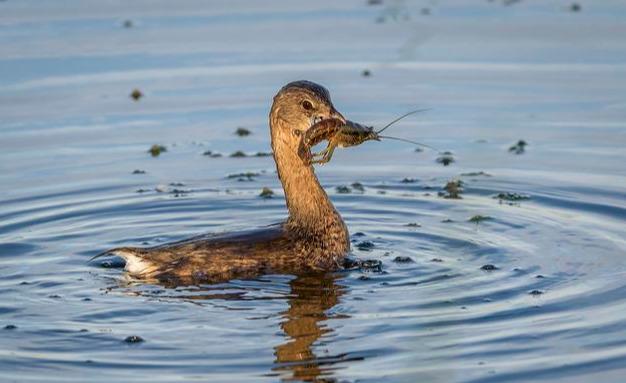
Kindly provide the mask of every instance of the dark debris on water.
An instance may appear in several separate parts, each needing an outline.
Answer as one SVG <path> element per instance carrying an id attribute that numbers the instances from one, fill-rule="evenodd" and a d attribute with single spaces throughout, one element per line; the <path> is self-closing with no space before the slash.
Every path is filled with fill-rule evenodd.
<path id="1" fill-rule="evenodd" d="M 484 271 L 494 271 L 499 269 L 498 267 L 492 264 L 486 264 L 482 266 L 481 267 L 480 269 Z"/>
<path id="2" fill-rule="evenodd" d="M 413 263 L 414 261 L 411 257 L 405 256 L 396 256 L 393 260 L 393 262 L 398 263 Z"/>
<path id="3" fill-rule="evenodd" d="M 236 151 L 232 153 L 231 152 L 230 157 L 235 158 L 240 158 L 247 157 L 247 154 L 245 152 L 241 151 Z"/>
<path id="4" fill-rule="evenodd" d="M 252 132 L 248 129 L 244 127 L 239 127 L 235 130 L 235 134 L 241 137 L 249 136 L 251 133 Z"/>
<path id="5" fill-rule="evenodd" d="M 491 175 L 483 171 L 479 171 L 477 172 L 472 172 L 462 173 L 459 175 L 463 176 L 470 177 L 482 176 L 487 177 L 491 177 Z"/>
<path id="6" fill-rule="evenodd" d="M 185 189 L 181 189 L 173 188 L 169 193 L 173 195 L 175 198 L 182 197 L 186 196 L 192 192 L 193 191 Z"/>
<path id="7" fill-rule="evenodd" d="M 130 94 L 130 96 L 134 101 L 138 101 L 143 97 L 143 93 L 138 89 L 134 89 Z"/>
<path id="8" fill-rule="evenodd" d="M 355 190 L 360 192 L 364 192 L 365 190 L 364 186 L 359 182 L 355 182 L 351 184 L 351 187 Z"/>
<path id="9" fill-rule="evenodd" d="M 133 335 L 131 336 L 129 336 L 124 339 L 124 342 L 127 343 L 133 344 L 140 343 L 144 342 L 144 339 L 139 336 Z"/>
<path id="10" fill-rule="evenodd" d="M 448 199 L 462 199 L 461 195 L 463 192 L 463 187 L 464 183 L 460 180 L 452 180 L 447 182 L 445 186 L 443 187 L 444 191 L 441 191 L 437 194 L 441 197 Z"/>
<path id="11" fill-rule="evenodd" d="M 343 262 L 343 266 L 345 270 L 357 270 L 369 272 L 382 272 L 382 262 L 378 260 L 363 260 L 355 258 L 345 258 Z"/>
<path id="12" fill-rule="evenodd" d="M 373 242 L 369 241 L 361 241 L 356 245 L 357 249 L 361 250 L 362 251 L 371 251 L 375 246 Z"/>
<path id="13" fill-rule="evenodd" d="M 151 146 L 151 147 L 148 151 L 148 153 L 150 153 L 152 157 L 158 157 L 162 152 L 166 152 L 167 150 L 166 146 L 155 144 Z"/>
<path id="14" fill-rule="evenodd" d="M 226 177 L 229 179 L 236 179 L 240 181 L 244 181 L 245 180 L 249 181 L 253 181 L 255 177 L 261 176 L 260 175 L 260 173 L 254 172 L 243 172 L 241 173 L 230 174 Z"/>
<path id="15" fill-rule="evenodd" d="M 336 192 L 340 194 L 347 194 L 351 193 L 351 191 L 350 187 L 343 185 L 341 185 L 336 187 Z"/>
<path id="16" fill-rule="evenodd" d="M 528 145 L 526 141 L 522 140 L 519 140 L 518 142 L 510 147 L 509 148 L 509 152 L 519 155 L 525 153 L 525 149 L 527 145 Z"/>
<path id="17" fill-rule="evenodd" d="M 436 162 L 442 164 L 443 166 L 447 166 L 455 162 L 455 160 L 453 156 L 453 153 L 448 151 L 444 151 L 436 160 Z"/>
<path id="18" fill-rule="evenodd" d="M 259 196 L 260 197 L 268 199 L 268 198 L 272 198 L 275 193 L 274 194 L 273 190 L 267 187 L 263 187 L 263 188 L 260 193 Z"/>
<path id="19" fill-rule="evenodd" d="M 513 192 L 503 192 L 499 193 L 492 198 L 497 199 L 502 203 L 503 201 L 512 202 L 518 202 L 527 200 L 531 199 L 529 195 L 521 194 Z"/>
<path id="20" fill-rule="evenodd" d="M 208 150 L 203 153 L 204 156 L 207 156 L 211 158 L 217 158 L 222 157 L 222 154 L 217 152 L 214 152 L 210 150 Z"/>
<path id="21" fill-rule="evenodd" d="M 467 221 L 477 224 L 484 221 L 492 220 L 493 218 L 489 216 L 478 215 L 474 215 Z"/>

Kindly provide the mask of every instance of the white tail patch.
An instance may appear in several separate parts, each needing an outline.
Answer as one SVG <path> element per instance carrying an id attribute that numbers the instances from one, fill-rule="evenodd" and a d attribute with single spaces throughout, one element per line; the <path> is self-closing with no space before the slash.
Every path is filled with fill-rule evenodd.
<path id="1" fill-rule="evenodd" d="M 131 251 L 121 250 L 117 250 L 112 253 L 121 257 L 126 261 L 125 270 L 131 274 L 135 276 L 145 276 L 154 272 L 159 268 L 153 263 L 145 259 L 138 256 Z"/>

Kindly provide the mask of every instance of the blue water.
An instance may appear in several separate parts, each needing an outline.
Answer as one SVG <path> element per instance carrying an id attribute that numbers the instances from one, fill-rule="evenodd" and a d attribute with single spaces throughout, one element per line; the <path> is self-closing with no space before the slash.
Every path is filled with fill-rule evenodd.
<path id="1" fill-rule="evenodd" d="M 155 1 L 113 2 L 0 0 L 0 380 L 20 382 L 291 381 L 383 382 L 623 381 L 626 363 L 626 53 L 626 5 L 623 1 L 579 2 L 580 10 L 573 12 L 569 1 L 522 1 L 506 6 L 504 1 L 385 1 L 381 6 L 355 2 Z M 230 158 L 229 153 L 270 151 L 267 116 L 273 95 L 287 82 L 303 78 L 322 83 L 330 90 L 336 108 L 350 119 L 379 126 L 416 107 L 431 108 L 390 128 L 389 133 L 453 152 L 454 162 L 447 167 L 435 161 L 440 154 L 394 141 L 372 142 L 340 151 L 316 173 L 351 230 L 354 258 L 381 260 L 382 271 L 366 270 L 308 276 L 272 275 L 214 285 L 170 287 L 128 279 L 119 264 L 87 263 L 90 257 L 107 248 L 122 245 L 153 245 L 206 232 L 221 232 L 266 225 L 284 219 L 286 211 L 271 157 Z M 438 196 L 449 180 L 463 180 L 462 200 Z M 152 144 L 166 145 L 168 151 L 155 158 L 146 153 Z M 518 156 L 507 149 L 522 138 L 529 144 Z M 260 173 L 249 182 L 227 176 L 247 171 Z M 499 201 L 497 193 L 518 193 L 522 201 Z M 264 186 L 277 193 L 271 200 L 257 197 Z M 233 133 L 241 125 L 254 133 L 242 139 Z M 145 96 L 135 103 L 128 95 L 137 87 Z M 219 159 L 202 155 L 206 150 L 224 154 Z M 477 214 L 490 218 L 478 223 L 468 221 Z M 143 338 L 141 343 L 124 342 L 133 335 Z"/>

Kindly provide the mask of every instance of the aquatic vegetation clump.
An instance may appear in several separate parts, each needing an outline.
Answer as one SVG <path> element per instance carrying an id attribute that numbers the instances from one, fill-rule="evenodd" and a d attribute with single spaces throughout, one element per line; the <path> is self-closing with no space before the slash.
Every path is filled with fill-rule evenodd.
<path id="1" fill-rule="evenodd" d="M 393 260 L 393 262 L 398 263 L 412 263 L 414 262 L 412 258 L 407 256 L 396 256 Z"/>
<path id="2" fill-rule="evenodd" d="M 151 146 L 151 147 L 148 151 L 151 155 L 153 157 L 158 157 L 162 152 L 166 152 L 167 150 L 166 146 L 155 144 Z"/>
<path id="3" fill-rule="evenodd" d="M 214 152 L 210 150 L 208 150 L 204 152 L 203 155 L 206 156 L 213 158 L 217 158 L 222 157 L 222 154 L 220 153 Z"/>
<path id="4" fill-rule="evenodd" d="M 504 201 L 513 202 L 517 202 L 521 201 L 528 200 L 531 198 L 529 195 L 522 194 L 511 192 L 500 192 L 492 198 L 500 200 L 500 202 Z"/>
<path id="5" fill-rule="evenodd" d="M 491 177 L 491 174 L 489 174 L 483 171 L 480 171 L 476 172 L 472 172 L 462 173 L 459 175 L 463 176 L 472 177 L 482 176 L 487 177 Z"/>
<path id="6" fill-rule="evenodd" d="M 474 215 L 467 221 L 470 222 L 475 223 L 477 224 L 484 221 L 492 220 L 493 218 L 489 216 L 478 215 Z"/>
<path id="7" fill-rule="evenodd" d="M 262 191 L 260 192 L 259 197 L 266 198 L 266 199 L 271 198 L 272 198 L 275 193 L 274 194 L 273 190 L 267 187 L 263 187 Z"/>
<path id="8" fill-rule="evenodd" d="M 135 169 L 132 173 L 133 174 L 146 174 L 146 171 L 144 170 L 139 169 Z"/>
<path id="9" fill-rule="evenodd" d="M 343 262 L 343 266 L 344 270 L 356 270 L 364 272 L 382 272 L 382 262 L 378 260 L 374 260 L 370 259 L 363 260 L 356 258 L 346 257 Z M 359 279 L 362 280 L 369 280 L 368 276 L 360 276 Z"/>
<path id="10" fill-rule="evenodd" d="M 439 196 L 448 199 L 462 199 L 461 195 L 464 191 L 463 186 L 464 184 L 462 180 L 452 180 L 447 182 L 443 188 L 444 190 L 438 193 Z"/>
<path id="11" fill-rule="evenodd" d="M 129 336 L 124 339 L 124 342 L 133 344 L 137 343 L 141 343 L 144 342 L 144 339 L 139 336 L 133 335 L 131 336 Z"/>
<path id="12" fill-rule="evenodd" d="M 260 173 L 252 172 L 241 172 L 243 173 L 230 174 L 226 177 L 229 179 L 237 179 L 240 181 L 246 180 L 249 181 L 253 181 L 255 176 L 256 177 L 260 176 Z"/>
<path id="13" fill-rule="evenodd" d="M 375 246 L 373 242 L 369 241 L 361 241 L 356 245 L 357 249 L 361 250 L 362 251 L 371 251 Z"/>
<path id="14" fill-rule="evenodd" d="M 253 156 L 258 157 L 268 157 L 272 156 L 272 153 L 270 152 L 258 152 Z"/>
<path id="15" fill-rule="evenodd" d="M 138 101 L 143 97 L 143 93 L 138 89 L 134 89 L 130 94 L 130 96 L 134 101 Z"/>
<path id="16" fill-rule="evenodd" d="M 240 158 L 247 157 L 247 154 L 245 152 L 241 151 L 236 151 L 231 154 L 230 157 L 235 158 Z"/>
<path id="17" fill-rule="evenodd" d="M 190 192 L 191 194 L 191 190 L 181 189 L 174 188 L 168 192 L 174 196 L 175 198 L 187 196 Z"/>
<path id="18" fill-rule="evenodd" d="M 486 264 L 482 266 L 481 267 L 480 269 L 484 271 L 494 271 L 499 269 L 498 267 L 492 264 Z"/>
<path id="19" fill-rule="evenodd" d="M 519 140 L 518 142 L 510 147 L 509 148 L 509 152 L 519 155 L 525 153 L 525 149 L 528 144 L 523 140 Z"/>
<path id="20" fill-rule="evenodd" d="M 249 136 L 251 133 L 252 132 L 248 129 L 244 127 L 238 127 L 234 133 L 240 137 L 242 137 Z"/>
<path id="21" fill-rule="evenodd" d="M 448 151 L 444 151 L 436 160 L 436 162 L 443 165 L 444 166 L 449 166 L 450 164 L 455 162 L 455 160 L 453 156 L 453 153 Z"/>
<path id="22" fill-rule="evenodd" d="M 351 193 L 351 189 L 348 186 L 342 185 L 336 187 L 336 192 L 340 194 L 347 194 Z"/>
<path id="23" fill-rule="evenodd" d="M 359 182 L 355 182 L 351 184 L 351 187 L 355 190 L 360 192 L 364 192 L 365 190 L 364 186 Z"/>

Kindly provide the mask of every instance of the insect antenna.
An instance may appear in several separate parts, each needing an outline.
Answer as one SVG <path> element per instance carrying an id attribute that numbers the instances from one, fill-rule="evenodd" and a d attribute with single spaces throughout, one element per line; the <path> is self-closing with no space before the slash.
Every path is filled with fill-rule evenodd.
<path id="1" fill-rule="evenodd" d="M 429 109 L 417 109 L 406 113 L 395 119 L 379 130 L 375 133 L 380 133 L 394 124 L 399 121 L 413 114 L 421 112 L 431 110 Z"/>
<path id="2" fill-rule="evenodd" d="M 407 139 L 396 137 L 379 135 L 378 137 L 386 139 L 389 139 L 401 141 L 424 147 L 439 152 L 440 150 L 428 145 L 414 141 Z"/>

